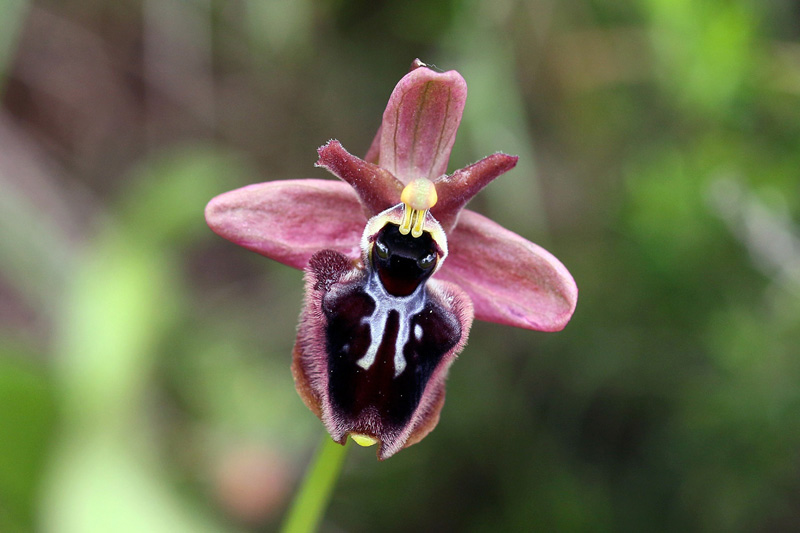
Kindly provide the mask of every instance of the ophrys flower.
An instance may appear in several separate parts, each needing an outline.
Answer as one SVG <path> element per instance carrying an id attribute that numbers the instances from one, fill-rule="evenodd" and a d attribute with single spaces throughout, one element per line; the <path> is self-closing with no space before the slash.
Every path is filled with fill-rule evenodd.
<path id="1" fill-rule="evenodd" d="M 242 246 L 306 272 L 306 299 L 300 320 L 292 367 L 298 391 L 309 408 L 322 420 L 333 439 L 343 444 L 349 434 L 360 444 L 380 443 L 378 455 L 381 460 L 422 439 L 436 425 L 444 400 L 444 383 L 449 367 L 466 342 L 473 318 L 542 331 L 560 331 L 572 316 L 577 300 L 577 288 L 567 269 L 547 251 L 463 206 L 494 178 L 514 167 L 518 157 L 496 153 L 449 175 L 445 172 L 466 99 L 466 82 L 456 71 L 437 73 L 417 60 L 392 92 L 380 128 L 364 160 L 348 153 L 337 140 L 320 147 L 318 165 L 344 180 L 289 180 L 252 185 L 217 196 L 206 208 L 206 218 L 213 231 Z"/>

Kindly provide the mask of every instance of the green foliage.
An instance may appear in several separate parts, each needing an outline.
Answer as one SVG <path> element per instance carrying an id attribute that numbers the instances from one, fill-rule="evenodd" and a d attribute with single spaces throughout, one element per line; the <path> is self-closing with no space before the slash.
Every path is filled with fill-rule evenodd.
<path id="1" fill-rule="evenodd" d="M 0 412 L 0 426 L 3 437 L 0 442 L 0 526 L 5 531 L 24 531 L 33 528 L 36 509 L 35 504 L 48 445 L 52 438 L 56 413 L 52 385 L 43 366 L 29 361 L 35 355 L 6 345 L 0 352 L 0 405 L 4 406 Z"/>

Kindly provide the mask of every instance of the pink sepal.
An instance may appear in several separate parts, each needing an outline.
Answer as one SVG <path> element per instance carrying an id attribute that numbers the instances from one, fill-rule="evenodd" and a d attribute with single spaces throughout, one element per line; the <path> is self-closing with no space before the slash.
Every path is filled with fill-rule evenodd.
<path id="1" fill-rule="evenodd" d="M 469 210 L 462 210 L 457 229 L 449 235 L 450 256 L 436 277 L 458 284 L 472 298 L 476 319 L 529 329 L 544 331 L 559 331 L 565 327 L 576 307 L 578 291 L 574 279 L 562 263 L 546 250 L 479 214 Z"/>
<path id="2" fill-rule="evenodd" d="M 292 267 L 303 269 L 312 255 L 322 249 L 333 249 L 342 253 L 352 260 L 358 260 L 361 254 L 359 243 L 367 220 L 358 199 L 351 186 L 341 181 L 306 179 L 268 182 L 251 185 L 221 194 L 210 201 L 205 210 L 206 221 L 213 231 L 223 237 L 248 249 Z"/>
<path id="3" fill-rule="evenodd" d="M 427 68 L 415 68 L 402 78 L 393 91 L 384 113 L 380 132 L 381 138 L 378 158 L 380 166 L 386 169 L 404 184 L 418 178 L 434 179 L 445 173 L 455 138 L 462 116 L 467 94 L 466 82 L 457 71 L 440 73 Z M 371 148 L 368 155 L 370 159 L 375 158 L 375 149 Z"/>

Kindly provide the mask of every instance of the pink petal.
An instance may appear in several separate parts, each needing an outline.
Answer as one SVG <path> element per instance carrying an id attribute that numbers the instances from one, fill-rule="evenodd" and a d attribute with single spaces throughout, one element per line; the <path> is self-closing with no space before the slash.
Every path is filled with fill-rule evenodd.
<path id="1" fill-rule="evenodd" d="M 481 190 L 493 180 L 516 166 L 518 157 L 500 153 L 496 153 L 482 159 L 478 162 L 456 171 L 452 175 L 439 177 L 435 182 L 439 199 L 438 203 L 430 211 L 446 231 L 452 230 L 456 225 L 458 216 L 462 208 Z"/>
<path id="2" fill-rule="evenodd" d="M 374 164 L 365 161 L 347 152 L 337 140 L 332 140 L 318 149 L 319 159 L 315 165 L 324 168 L 352 186 L 365 209 L 366 214 L 370 217 L 400 202 L 400 196 L 404 186 L 386 170 Z"/>
<path id="3" fill-rule="evenodd" d="M 467 94 L 466 82 L 456 70 L 441 73 L 419 66 L 403 77 L 393 91 L 383 117 L 379 156 L 380 166 L 388 170 L 404 184 L 418 178 L 433 179 L 445 173 L 457 130 L 460 123 Z M 369 155 L 374 157 L 374 150 L 370 149 Z"/>
<path id="4" fill-rule="evenodd" d="M 356 195 L 348 184 L 337 181 L 308 179 L 279 181 L 255 184 L 224 193 L 211 200 L 205 210 L 206 221 L 213 231 L 223 237 L 248 249 L 298 269 L 304 268 L 313 254 L 321 249 L 334 249 L 355 260 L 361 255 L 359 244 L 366 220 Z"/>
<path id="5" fill-rule="evenodd" d="M 465 209 L 460 216 L 458 226 L 449 236 L 450 254 L 437 277 L 456 283 L 467 292 L 473 301 L 476 319 L 541 331 L 558 331 L 564 328 L 574 311 L 577 301 L 577 287 L 570 273 L 552 254 L 483 216 Z"/>

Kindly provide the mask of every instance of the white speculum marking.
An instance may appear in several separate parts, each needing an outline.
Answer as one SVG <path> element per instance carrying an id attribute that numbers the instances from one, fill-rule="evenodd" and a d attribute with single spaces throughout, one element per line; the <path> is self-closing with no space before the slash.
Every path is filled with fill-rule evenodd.
<path id="1" fill-rule="evenodd" d="M 425 303 L 423 282 L 410 296 L 400 297 L 389 294 L 382 285 L 377 274 L 373 272 L 369 277 L 365 290 L 375 303 L 375 309 L 371 315 L 361 320 L 370 327 L 370 345 L 366 354 L 355 363 L 367 371 L 374 363 L 385 331 L 389 314 L 393 309 L 399 313 L 399 326 L 395 345 L 394 358 L 395 378 L 402 374 L 406 367 L 407 363 L 403 354 L 403 350 L 409 339 L 411 318 L 422 311 Z M 418 323 L 414 329 L 415 338 L 419 341 L 422 336 L 422 328 Z"/>

